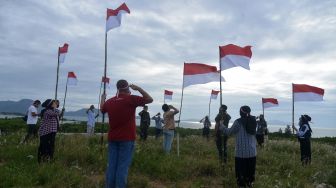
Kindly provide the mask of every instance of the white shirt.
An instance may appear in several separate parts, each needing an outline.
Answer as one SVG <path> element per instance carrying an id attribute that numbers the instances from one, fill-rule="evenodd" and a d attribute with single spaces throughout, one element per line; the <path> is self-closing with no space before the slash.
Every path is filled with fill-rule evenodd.
<path id="1" fill-rule="evenodd" d="M 37 124 L 38 116 L 36 115 L 37 116 L 33 116 L 32 113 L 36 113 L 37 114 L 37 108 L 33 105 L 31 105 L 28 109 L 27 120 L 27 124 Z"/>
<path id="2" fill-rule="evenodd" d="M 93 127 L 95 126 L 95 115 L 94 111 L 90 110 L 89 110 L 87 114 L 88 120 L 87 125 Z"/>

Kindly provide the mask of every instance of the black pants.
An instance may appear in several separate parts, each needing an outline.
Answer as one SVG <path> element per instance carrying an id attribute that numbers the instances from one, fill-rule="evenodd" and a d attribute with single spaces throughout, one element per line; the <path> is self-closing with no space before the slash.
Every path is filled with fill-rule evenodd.
<path id="1" fill-rule="evenodd" d="M 301 159 L 302 165 L 310 164 L 311 162 L 311 146 L 310 139 L 308 138 L 303 138 L 305 139 L 299 138 L 300 146 L 301 155 Z"/>
<path id="2" fill-rule="evenodd" d="M 209 127 L 204 127 L 203 130 L 203 136 L 207 138 L 208 139 L 209 139 L 210 129 Z"/>
<path id="3" fill-rule="evenodd" d="M 27 142 L 32 135 L 35 139 L 38 135 L 37 133 L 38 131 L 38 126 L 35 124 L 28 124 L 27 127 L 27 135 L 25 137 L 23 142 Z"/>
<path id="4" fill-rule="evenodd" d="M 53 159 L 55 144 L 55 139 L 56 133 L 49 133 L 49 134 L 41 136 L 40 137 L 40 144 L 38 150 L 38 160 L 39 164 L 41 162 L 48 161 Z"/>
<path id="5" fill-rule="evenodd" d="M 228 137 L 221 134 L 216 134 L 216 144 L 219 156 L 220 161 L 226 163 L 227 161 L 227 143 Z"/>
<path id="6" fill-rule="evenodd" d="M 156 139 L 160 137 L 162 134 L 162 129 L 160 129 L 156 128 L 155 131 L 156 129 L 155 133 L 155 137 Z"/>
<path id="7" fill-rule="evenodd" d="M 235 160 L 235 170 L 237 182 L 238 186 L 242 186 L 244 187 L 246 186 L 251 187 L 253 182 L 254 182 L 255 178 L 256 161 L 256 157 L 248 158 L 240 158 L 236 157 Z"/>
<path id="8" fill-rule="evenodd" d="M 264 135 L 262 134 L 256 134 L 256 139 L 258 143 L 258 144 L 261 148 L 264 142 Z"/>
<path id="9" fill-rule="evenodd" d="M 144 125 L 140 125 L 140 136 L 141 140 L 146 140 L 148 135 L 148 127 L 150 126 Z"/>

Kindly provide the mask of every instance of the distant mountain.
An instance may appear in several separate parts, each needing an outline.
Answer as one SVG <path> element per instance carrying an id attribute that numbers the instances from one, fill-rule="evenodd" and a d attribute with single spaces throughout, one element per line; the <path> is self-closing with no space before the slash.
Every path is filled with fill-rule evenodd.
<path id="1" fill-rule="evenodd" d="M 86 113 L 87 109 L 86 108 L 82 108 L 82 109 L 75 111 L 65 111 L 64 116 L 86 116 Z"/>
<path id="2" fill-rule="evenodd" d="M 0 113 L 9 114 L 26 114 L 27 110 L 29 107 L 33 102 L 33 100 L 29 99 L 21 99 L 23 100 L 15 101 L 0 101 Z"/>

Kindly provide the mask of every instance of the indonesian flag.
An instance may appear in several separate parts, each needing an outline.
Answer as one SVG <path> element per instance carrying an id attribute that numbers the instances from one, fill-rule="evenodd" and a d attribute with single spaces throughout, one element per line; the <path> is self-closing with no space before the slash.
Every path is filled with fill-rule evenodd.
<path id="1" fill-rule="evenodd" d="M 216 100 L 219 92 L 221 91 L 212 90 L 211 93 L 211 99 L 212 99 Z"/>
<path id="2" fill-rule="evenodd" d="M 184 70 L 183 77 L 184 81 L 183 83 L 183 87 L 186 87 L 192 85 L 203 84 L 211 82 L 219 82 L 220 74 L 220 73 L 217 69 L 217 67 L 204 64 L 196 63 L 184 63 Z M 223 77 L 221 77 L 221 81 L 225 81 Z"/>
<path id="3" fill-rule="evenodd" d="M 164 91 L 164 99 L 167 100 L 172 100 L 173 91 L 165 90 Z"/>
<path id="4" fill-rule="evenodd" d="M 116 9 L 115 10 L 111 9 L 107 9 L 106 27 L 106 32 L 107 32 L 112 29 L 120 26 L 121 24 L 122 13 L 126 13 L 130 14 L 130 10 L 129 9 L 125 3 L 124 3 L 121 5 Z"/>
<path id="5" fill-rule="evenodd" d="M 110 78 L 106 77 L 103 76 L 102 79 L 101 83 L 102 81 L 102 83 L 106 83 L 106 87 L 110 88 Z"/>
<path id="6" fill-rule="evenodd" d="M 304 84 L 293 84 L 293 87 L 294 101 L 323 101 L 324 89 Z"/>
<path id="7" fill-rule="evenodd" d="M 68 72 L 68 76 L 67 85 L 77 85 L 77 83 L 78 81 L 76 76 L 74 72 Z"/>
<path id="8" fill-rule="evenodd" d="M 65 57 L 68 51 L 68 46 L 70 46 L 66 43 L 62 46 L 64 47 L 59 47 L 59 61 L 60 63 L 64 63 L 65 59 Z"/>
<path id="9" fill-rule="evenodd" d="M 238 66 L 242 67 L 248 70 L 250 70 L 249 63 L 252 56 L 251 46 L 240 47 L 236 45 L 232 44 L 228 44 L 230 45 L 222 46 L 220 46 L 219 45 L 221 70 L 224 70 Z"/>
<path id="10" fill-rule="evenodd" d="M 267 108 L 279 106 L 278 101 L 277 99 L 273 98 L 262 98 L 262 102 L 263 108 Z"/>

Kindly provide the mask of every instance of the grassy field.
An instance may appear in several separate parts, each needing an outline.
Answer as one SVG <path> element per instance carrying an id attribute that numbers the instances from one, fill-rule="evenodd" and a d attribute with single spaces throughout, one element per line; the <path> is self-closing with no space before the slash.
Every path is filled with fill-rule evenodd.
<path id="1" fill-rule="evenodd" d="M 104 146 L 99 145 L 100 139 L 99 135 L 90 138 L 82 135 L 57 135 L 55 157 L 54 162 L 38 165 L 36 159 L 38 143 L 37 138 L 25 146 L 19 143 L 25 133 L 25 125 L 19 120 L 0 120 L 0 129 L 5 132 L 0 138 L 0 187 L 102 187 L 104 183 L 104 174 L 106 167 L 106 137 Z M 129 187 L 232 187 L 236 187 L 234 172 L 234 138 L 229 138 L 229 160 L 226 166 L 219 166 L 214 140 L 207 141 L 200 136 L 200 130 L 179 129 L 182 135 L 180 139 L 180 158 L 176 153 L 176 139 L 173 145 L 173 152 L 169 155 L 165 155 L 162 150 L 162 139 L 156 140 L 151 136 L 146 142 L 137 141 L 132 165 L 129 174 Z M 294 137 L 286 137 L 282 135 L 272 134 L 265 148 L 258 149 L 257 164 L 255 187 L 314 187 L 324 185 L 324 187 L 336 187 L 336 138 L 312 139 L 312 165 L 305 167 L 300 166 L 300 158 L 299 145 Z M 75 125 L 71 128 L 81 132 L 82 125 Z"/>

